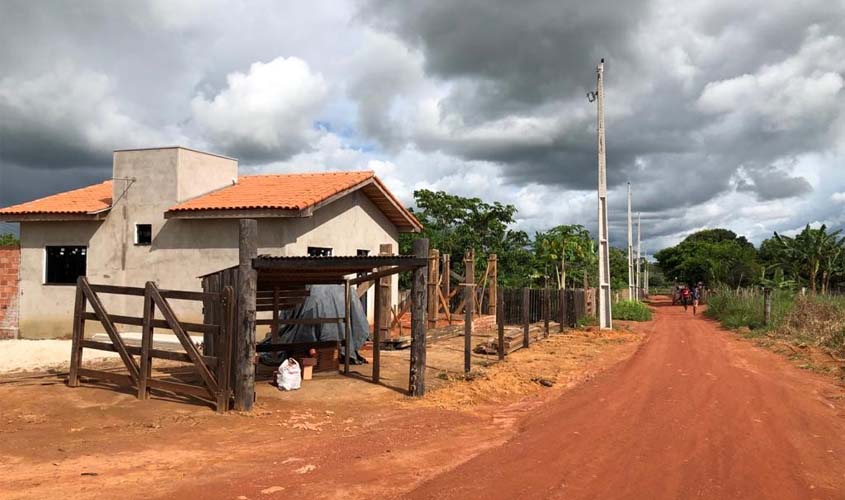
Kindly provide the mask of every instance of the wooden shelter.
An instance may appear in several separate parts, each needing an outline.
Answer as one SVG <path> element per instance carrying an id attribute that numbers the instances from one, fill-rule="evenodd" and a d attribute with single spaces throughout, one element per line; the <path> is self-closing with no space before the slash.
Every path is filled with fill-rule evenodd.
<path id="1" fill-rule="evenodd" d="M 257 255 L 257 225 L 255 220 L 245 219 L 240 221 L 239 265 L 221 270 L 202 277 L 204 292 L 217 292 L 228 286 L 233 286 L 237 308 L 234 333 L 233 373 L 235 410 L 250 410 L 254 401 L 255 381 L 256 325 L 270 325 L 272 335 L 277 335 L 279 326 L 286 324 L 309 324 L 344 323 L 345 339 L 338 339 L 338 347 L 349 345 L 351 336 L 350 327 L 350 287 L 406 271 L 414 272 L 411 295 L 412 338 L 409 380 L 409 395 L 422 396 L 425 391 L 424 375 L 426 347 L 425 320 L 427 293 L 428 240 L 422 239 L 414 241 L 414 255 L 344 256 L 321 257 Z M 308 284 L 341 284 L 346 286 L 344 317 L 281 319 L 278 311 L 301 304 L 308 295 Z M 380 368 L 380 324 L 385 320 L 379 317 L 381 308 L 376 307 L 373 335 L 373 382 L 379 382 Z M 262 351 L 278 350 L 282 351 L 301 346 L 275 343 L 269 346 L 262 346 Z M 207 307 L 204 313 L 207 321 L 213 321 L 221 313 L 214 307 Z M 344 373 L 349 373 L 350 350 L 345 348 Z M 218 349 L 214 338 L 205 338 L 210 353 Z M 376 286 L 376 305 L 382 302 L 383 287 Z M 257 318 L 257 312 L 272 311 L 272 318 Z"/>

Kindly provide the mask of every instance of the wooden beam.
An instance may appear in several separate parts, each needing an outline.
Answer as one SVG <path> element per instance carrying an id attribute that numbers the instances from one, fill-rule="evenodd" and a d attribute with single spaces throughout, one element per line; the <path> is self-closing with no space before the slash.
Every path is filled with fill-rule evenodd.
<path id="1" fill-rule="evenodd" d="M 382 300 L 383 289 L 379 280 L 375 286 L 374 295 L 373 320 L 372 342 L 373 348 L 373 355 L 372 378 L 374 383 L 380 383 L 380 349 L 382 330 L 382 325 L 384 321 L 383 315 L 383 308 L 380 307 Z"/>
<path id="2" fill-rule="evenodd" d="M 498 312 L 498 303 L 497 299 L 498 291 L 498 281 L 497 258 L 497 254 L 493 253 L 488 256 L 488 269 L 490 276 L 490 282 L 488 294 L 489 314 L 498 319 L 497 310 Z"/>
<path id="3" fill-rule="evenodd" d="M 439 309 L 437 297 L 439 266 L 439 251 L 436 249 L 431 249 L 429 253 L 428 266 L 427 303 L 427 325 L 430 330 L 435 328 Z"/>
<path id="4" fill-rule="evenodd" d="M 466 252 L 464 261 L 465 267 L 464 299 L 465 314 L 464 323 L 464 371 L 468 373 L 471 369 L 472 339 L 473 321 L 473 317 L 475 302 L 475 281 L 474 270 L 475 256 L 474 249 L 470 249 Z"/>
<path id="5" fill-rule="evenodd" d="M 550 324 L 550 291 L 547 284 L 543 289 L 542 296 L 542 307 L 544 326 L 544 337 L 548 337 L 550 333 L 549 322 Z"/>
<path id="6" fill-rule="evenodd" d="M 148 282 L 145 287 L 146 291 L 143 304 L 143 317 L 140 368 L 140 377 L 138 385 L 138 399 L 143 400 L 148 399 L 148 388 L 147 381 L 151 378 L 152 366 L 152 362 L 151 351 L 153 343 L 153 335 L 154 329 L 151 322 L 155 319 L 155 309 L 150 292 L 150 287 L 153 282 Z"/>
<path id="7" fill-rule="evenodd" d="M 559 332 L 563 332 L 565 327 L 566 309 L 566 296 L 565 289 L 558 289 L 558 312 Z"/>
<path id="8" fill-rule="evenodd" d="M 443 256 L 443 262 L 440 279 L 441 281 L 441 297 L 444 302 L 444 307 L 449 325 L 452 325 L 451 312 L 448 299 L 451 298 L 450 289 L 451 284 L 450 261 L 451 256 L 447 252 Z"/>
<path id="9" fill-rule="evenodd" d="M 344 286 L 344 337 L 345 341 L 344 350 L 344 364 L 343 373 L 348 376 L 349 373 L 350 359 L 351 355 L 350 351 L 351 343 L 351 288 L 349 280 L 347 280 Z"/>
<path id="10" fill-rule="evenodd" d="M 503 294 L 501 290 L 496 293 L 497 302 L 496 307 L 496 316 L 498 339 L 498 356 L 499 360 L 503 360 L 505 356 L 504 343 L 504 315 Z"/>
<path id="11" fill-rule="evenodd" d="M 201 355 L 183 327 L 182 326 L 168 302 L 158 292 L 157 288 L 153 282 L 148 282 L 147 285 L 152 300 L 164 317 L 167 322 L 169 327 L 174 333 L 194 365 L 211 394 L 216 395 L 218 387 L 217 380 L 204 362 Z"/>
<path id="12" fill-rule="evenodd" d="M 427 269 L 422 267 L 414 271 L 410 300 L 411 304 L 411 333 L 412 341 L 410 357 L 409 390 L 409 396 L 421 396 L 425 394 L 426 339 L 426 324 L 425 320 L 427 287 L 426 281 Z M 420 258 L 427 258 L 429 251 L 429 239 L 418 239 L 413 242 L 414 255 Z"/>
<path id="13" fill-rule="evenodd" d="M 529 347 L 530 340 L 529 336 L 530 316 L 530 289 L 526 286 L 523 290 L 522 303 L 523 337 L 523 347 L 525 348 Z"/>
<path id="14" fill-rule="evenodd" d="M 380 298 L 376 300 L 375 307 L 381 311 L 379 317 L 381 323 L 377 325 L 380 330 L 380 339 L 385 340 L 391 337 L 391 323 L 390 318 L 392 302 L 392 285 L 394 277 L 391 275 L 378 277 L 378 287 L 380 287 Z M 379 245 L 379 256 L 385 257 L 393 254 L 393 245 L 389 243 Z"/>
<path id="15" fill-rule="evenodd" d="M 119 355 L 127 369 L 134 385 L 137 384 L 139 376 L 139 368 L 136 362 L 127 351 L 124 341 L 120 336 L 114 324 L 109 318 L 107 313 L 102 303 L 96 293 L 92 291 L 85 277 L 81 277 L 79 283 L 83 290 L 87 299 L 91 304 L 98 319 L 101 323 L 115 346 Z"/>
<path id="16" fill-rule="evenodd" d="M 257 273 L 252 263 L 257 256 L 257 221 L 253 219 L 241 219 L 239 223 L 239 256 L 238 279 L 238 305 L 237 309 L 238 325 L 235 344 L 237 353 L 235 360 L 234 406 L 237 411 L 252 411 L 255 394 L 255 337 Z"/>
<path id="17" fill-rule="evenodd" d="M 85 321 L 83 317 L 86 307 L 86 299 L 81 284 L 83 277 L 78 277 L 77 284 L 74 307 L 74 316 L 72 337 L 70 367 L 68 381 L 68 386 L 76 388 L 79 384 L 79 370 L 82 360 L 82 348 L 81 343 L 84 338 L 84 329 Z"/>

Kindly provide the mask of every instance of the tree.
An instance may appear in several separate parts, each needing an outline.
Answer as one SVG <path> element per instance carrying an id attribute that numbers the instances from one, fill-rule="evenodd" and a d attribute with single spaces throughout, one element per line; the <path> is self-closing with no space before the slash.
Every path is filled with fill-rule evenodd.
<path id="1" fill-rule="evenodd" d="M 845 237 L 840 237 L 841 230 L 828 233 L 826 225 L 822 225 L 817 229 L 811 228 L 808 223 L 801 233 L 793 238 L 775 233 L 771 243 L 766 243 L 767 255 L 782 272 L 789 272 L 794 280 L 805 279 L 809 286 L 812 293 L 819 291 L 827 294 L 831 279 L 839 270 L 845 241 Z"/>
<path id="2" fill-rule="evenodd" d="M 566 288 L 568 279 L 572 284 L 588 282 L 595 272 L 597 265 L 597 258 L 594 243 L 588 230 L 580 225 L 561 225 L 544 232 L 535 233 L 534 245 L 535 263 L 545 275 L 551 270 L 554 274 L 556 285 L 559 289 Z"/>
<path id="3" fill-rule="evenodd" d="M 727 284 L 731 286 L 738 286 L 749 283 L 760 274 L 760 267 L 757 261 L 757 252 L 753 245 L 744 238 L 726 229 L 711 229 L 694 233 L 674 247 L 669 247 L 658 252 L 654 255 L 667 278 L 687 283 L 706 282 L 712 284 Z"/>
<path id="4" fill-rule="evenodd" d="M 0 246 L 17 245 L 19 244 L 19 240 L 14 234 L 10 233 L 6 233 L 4 234 L 0 234 Z"/>
<path id="5" fill-rule="evenodd" d="M 442 255 L 449 254 L 454 270 L 462 273 L 464 253 L 469 249 L 475 249 L 477 259 L 476 268 L 486 265 L 486 257 L 491 253 L 497 253 L 499 281 L 504 286 L 523 286 L 529 284 L 533 269 L 533 258 L 530 239 L 524 231 L 513 230 L 508 227 L 515 223 L 516 208 L 512 205 L 506 205 L 496 202 L 489 204 L 477 198 L 468 198 L 448 194 L 441 191 L 420 190 L 413 192 L 417 209 L 411 209 L 423 226 L 422 234 L 400 234 L 400 253 L 411 253 L 412 241 L 418 237 L 429 238 L 431 249 L 438 249 Z"/>

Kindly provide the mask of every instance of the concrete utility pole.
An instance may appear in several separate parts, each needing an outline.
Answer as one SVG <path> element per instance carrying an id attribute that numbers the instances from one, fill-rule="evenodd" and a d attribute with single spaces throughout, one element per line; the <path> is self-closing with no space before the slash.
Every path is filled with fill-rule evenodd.
<path id="1" fill-rule="evenodd" d="M 638 211 L 637 226 L 637 235 L 636 258 L 636 280 L 635 284 L 636 292 L 636 300 L 641 300 L 641 283 L 640 279 L 641 275 L 641 232 L 640 228 L 641 220 L 641 215 Z"/>
<path id="2" fill-rule="evenodd" d="M 632 224 L 632 204 L 631 185 L 628 181 L 627 188 L 627 249 L 628 271 L 628 300 L 635 300 L 635 288 L 634 265 L 633 247 Z"/>
<path id="3" fill-rule="evenodd" d="M 591 92 L 587 95 L 590 102 L 597 101 L 598 171 L 598 220 L 599 266 L 598 272 L 599 284 L 597 303 L 599 325 L 600 329 L 612 329 L 611 299 L 608 230 L 606 168 L 603 74 L 604 58 L 597 67 L 597 87 L 596 92 Z"/>

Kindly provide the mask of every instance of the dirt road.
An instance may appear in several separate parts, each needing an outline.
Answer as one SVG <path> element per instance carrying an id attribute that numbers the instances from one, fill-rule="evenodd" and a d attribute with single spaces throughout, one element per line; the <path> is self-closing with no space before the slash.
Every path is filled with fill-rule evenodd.
<path id="1" fill-rule="evenodd" d="M 711 322 L 659 301 L 657 317 L 650 338 L 631 359 L 545 405 L 542 410 L 522 423 L 520 434 L 503 445 L 487 451 L 452 470 L 424 482 L 405 496 L 416 499 L 476 498 L 659 499 L 845 499 L 845 413 L 842 408 L 841 391 L 824 378 L 797 369 L 782 358 L 735 339 Z"/>

